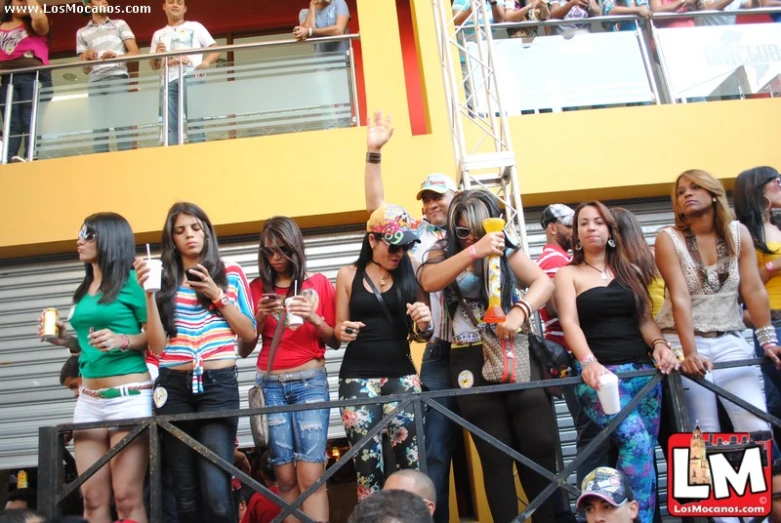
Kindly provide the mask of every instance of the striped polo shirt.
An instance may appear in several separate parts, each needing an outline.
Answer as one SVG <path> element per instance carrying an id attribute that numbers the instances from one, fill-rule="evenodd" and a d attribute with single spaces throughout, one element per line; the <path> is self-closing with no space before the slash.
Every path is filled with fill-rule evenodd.
<path id="1" fill-rule="evenodd" d="M 193 377 L 192 392 L 195 394 L 203 392 L 202 378 L 204 363 L 208 361 L 235 360 L 237 356 L 236 335 L 218 309 L 213 305 L 206 310 L 199 302 L 194 290 L 181 284 L 176 293 L 174 320 L 177 331 L 176 336 L 169 338 L 165 351 L 161 354 L 159 363 L 161 368 L 175 367 L 193 362 Z M 225 268 L 228 286 L 225 292 L 232 304 L 238 307 L 243 314 L 252 319 L 254 329 L 256 325 L 250 299 L 249 284 L 243 271 L 239 265 L 225 262 Z"/>
<path id="2" fill-rule="evenodd" d="M 427 259 L 428 251 L 434 247 L 437 242 L 445 238 L 446 233 L 445 229 L 434 225 L 424 217 L 421 221 L 417 222 L 416 232 L 421 243 L 416 244 L 411 252 L 413 259 L 420 264 L 424 263 Z M 433 338 L 439 339 L 445 341 L 452 341 L 452 335 L 451 327 L 444 303 L 443 293 L 439 291 L 430 294 L 430 308 L 432 316 Z"/>
<path id="3" fill-rule="evenodd" d="M 79 29 L 77 33 L 77 40 L 76 51 L 79 56 L 90 49 L 95 50 L 100 58 L 106 51 L 113 51 L 118 57 L 127 54 L 127 49 L 123 41 L 135 38 L 134 34 L 126 22 L 122 20 L 112 20 L 107 18 L 105 22 L 98 25 L 91 21 L 84 27 Z M 129 74 L 125 64 L 102 64 L 97 61 L 91 62 L 92 68 L 89 74 L 89 81 L 91 82 L 112 76 Z"/>

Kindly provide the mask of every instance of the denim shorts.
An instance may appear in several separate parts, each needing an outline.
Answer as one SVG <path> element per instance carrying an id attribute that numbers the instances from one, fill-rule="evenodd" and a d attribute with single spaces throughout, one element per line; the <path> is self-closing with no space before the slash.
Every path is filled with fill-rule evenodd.
<path id="1" fill-rule="evenodd" d="M 275 413 L 268 416 L 269 434 L 269 446 L 271 454 L 271 464 L 277 466 L 300 461 L 314 463 L 323 463 L 327 461 L 326 450 L 330 413 L 330 409 L 313 409 L 294 412 Z M 261 372 L 256 374 L 256 384 L 262 389 L 267 407 L 328 402 L 330 399 L 326 368 L 322 367 L 294 373 L 269 375 Z"/>

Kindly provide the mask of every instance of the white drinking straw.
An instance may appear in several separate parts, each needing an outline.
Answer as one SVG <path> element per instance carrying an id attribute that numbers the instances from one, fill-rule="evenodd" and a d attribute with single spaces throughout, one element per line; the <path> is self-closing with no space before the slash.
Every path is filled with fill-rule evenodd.
<path id="1" fill-rule="evenodd" d="M 151 253 L 150 244 L 148 243 L 147 242 L 146 247 L 148 258 L 148 260 L 151 260 Z"/>

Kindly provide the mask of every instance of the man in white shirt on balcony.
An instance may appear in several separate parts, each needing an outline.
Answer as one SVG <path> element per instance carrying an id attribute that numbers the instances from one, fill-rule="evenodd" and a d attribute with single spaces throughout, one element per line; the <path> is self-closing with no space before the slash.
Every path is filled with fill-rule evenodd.
<path id="1" fill-rule="evenodd" d="M 76 37 L 76 51 L 82 61 L 91 63 L 84 66 L 84 70 L 89 76 L 88 92 L 90 97 L 127 92 L 129 77 L 127 63 L 101 64 L 100 60 L 106 60 L 122 56 L 139 55 L 139 49 L 134 34 L 126 22 L 120 19 L 112 20 L 107 15 L 109 5 L 108 0 L 83 0 L 85 5 L 91 9 L 91 20 L 86 26 L 78 30 Z M 118 151 L 131 149 L 131 137 L 127 134 L 129 127 L 115 127 Z M 93 145 L 95 153 L 108 152 L 110 146 L 101 139 Z M 105 142 L 107 142 L 108 129 L 94 129 L 97 135 L 105 135 Z M 105 118 L 107 111 L 101 111 L 100 118 Z"/>
<path id="2" fill-rule="evenodd" d="M 183 20 L 188 9 L 184 0 L 164 0 L 163 9 L 167 17 L 168 25 L 154 33 L 151 43 L 151 53 L 157 53 L 177 51 L 188 49 L 201 49 L 218 46 L 206 28 L 198 22 Z M 184 105 L 181 109 L 186 120 L 187 108 L 187 87 L 201 82 L 195 79 L 199 74 L 195 71 L 202 71 L 206 69 L 219 58 L 220 52 L 211 52 L 204 58 L 202 53 L 175 56 L 168 58 L 168 144 L 174 145 L 179 143 L 178 115 L 179 111 L 179 77 L 181 65 L 184 88 Z M 204 132 L 188 132 L 188 138 L 191 143 L 206 141 Z M 157 70 L 163 68 L 162 59 L 151 59 L 152 69 Z"/>
<path id="3" fill-rule="evenodd" d="M 294 28 L 293 35 L 295 39 L 301 41 L 314 37 L 338 36 L 348 33 L 348 24 L 350 19 L 349 8 L 344 0 L 310 0 L 310 8 L 301 10 L 299 17 L 300 25 Z M 333 53 L 345 53 L 349 48 L 349 43 L 346 39 L 341 41 L 320 43 L 314 45 L 316 54 Z"/>

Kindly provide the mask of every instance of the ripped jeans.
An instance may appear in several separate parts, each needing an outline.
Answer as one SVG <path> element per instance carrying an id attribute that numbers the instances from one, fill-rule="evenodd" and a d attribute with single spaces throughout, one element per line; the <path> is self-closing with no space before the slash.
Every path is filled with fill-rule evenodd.
<path id="1" fill-rule="evenodd" d="M 279 466 L 300 461 L 311 463 L 323 463 L 327 462 L 326 451 L 330 409 L 313 409 L 294 412 L 275 413 L 268 416 L 269 434 L 269 447 L 271 454 L 271 465 Z M 269 375 L 264 373 L 256 373 L 256 384 L 262 389 L 267 407 L 327 402 L 330 398 L 325 366 L 294 373 Z"/>

